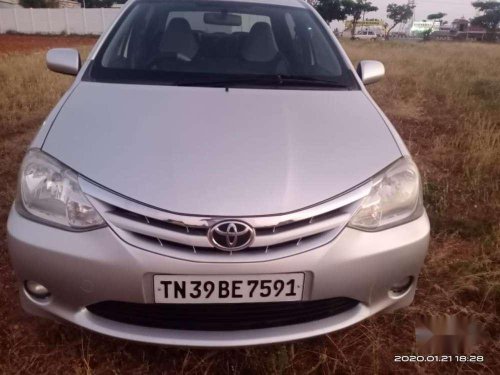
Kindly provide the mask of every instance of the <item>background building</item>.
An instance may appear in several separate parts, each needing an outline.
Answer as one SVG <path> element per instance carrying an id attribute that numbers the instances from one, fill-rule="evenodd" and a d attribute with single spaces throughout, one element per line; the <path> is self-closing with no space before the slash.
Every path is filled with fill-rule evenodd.
<path id="1" fill-rule="evenodd" d="M 420 36 L 425 32 L 430 29 L 434 32 L 434 31 L 438 31 L 440 27 L 440 23 L 432 20 L 424 20 L 422 21 L 414 21 L 411 27 L 409 32 L 411 37 L 412 36 Z"/>
<path id="2" fill-rule="evenodd" d="M 71 0 L 58 0 L 59 6 L 59 8 L 81 8 L 81 4 L 77 1 Z"/>
<path id="3" fill-rule="evenodd" d="M 58 0 L 59 8 L 79 8 L 82 6 L 81 5 L 78 1 L 74 0 Z M 5 8 L 20 7 L 19 2 L 19 0 L 0 0 L 0 9 Z"/>
<path id="4" fill-rule="evenodd" d="M 361 20 L 357 22 L 356 29 L 358 31 L 369 30 L 380 36 L 384 36 L 387 24 L 384 20 L 380 19 L 367 19 L 365 20 Z M 346 20 L 344 23 L 344 28 L 343 33 L 346 34 L 351 32 L 352 26 L 352 20 Z"/>
<path id="5" fill-rule="evenodd" d="M 3 8 L 7 8 L 18 7 L 18 0 L 0 0 L 0 9 Z"/>

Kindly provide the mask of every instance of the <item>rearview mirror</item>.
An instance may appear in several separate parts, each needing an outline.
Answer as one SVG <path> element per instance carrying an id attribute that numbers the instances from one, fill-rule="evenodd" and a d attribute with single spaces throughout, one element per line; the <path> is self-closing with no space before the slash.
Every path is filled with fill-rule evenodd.
<path id="1" fill-rule="evenodd" d="M 80 69 L 81 65 L 81 61 L 79 53 L 76 49 L 66 48 L 56 48 L 48 51 L 46 57 L 46 64 L 48 68 L 52 71 L 65 74 L 72 75 L 76 75 Z"/>
<path id="2" fill-rule="evenodd" d="M 212 25 L 231 26 L 242 26 L 242 17 L 236 14 L 230 14 L 226 12 L 222 12 L 218 13 L 204 13 L 204 23 Z"/>
<path id="3" fill-rule="evenodd" d="M 381 62 L 372 60 L 364 60 L 360 61 L 356 69 L 357 73 L 365 85 L 371 84 L 376 82 L 383 78 L 385 74 L 385 67 Z"/>

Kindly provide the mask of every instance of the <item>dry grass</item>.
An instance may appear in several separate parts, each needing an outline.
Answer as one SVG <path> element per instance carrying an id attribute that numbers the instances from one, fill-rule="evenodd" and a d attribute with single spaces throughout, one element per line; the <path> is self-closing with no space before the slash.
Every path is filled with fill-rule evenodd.
<path id="1" fill-rule="evenodd" d="M 433 229 L 431 247 L 420 281 L 415 303 L 408 309 L 370 319 L 354 327 L 330 335 L 291 344 L 232 350 L 192 350 L 141 345 L 104 337 L 77 328 L 25 316 L 19 307 L 14 276 L 8 262 L 5 243 L 5 227 L 0 228 L 0 271 L 2 288 L 0 292 L 0 373 L 166 373 L 296 374 L 363 373 L 496 373 L 500 365 L 498 302 L 500 295 L 500 230 L 499 226 L 500 192 L 500 46 L 451 43 L 349 43 L 345 46 L 352 59 L 379 59 L 386 64 L 388 78 L 370 88 L 374 97 L 394 123 L 415 157 L 425 178 L 425 198 Z M 72 80 L 49 72 L 44 67 L 42 52 L 27 55 L 15 54 L 0 57 L 0 173 L 3 189 L 0 193 L 0 221 L 5 222 L 15 191 L 17 169 L 25 148 L 45 116 Z M 486 356 L 485 364 L 398 364 L 393 362 L 394 355 L 414 353 L 414 324 L 419 314 L 440 314 L 444 313 L 466 313 L 485 323 L 491 338 L 477 353 Z"/>

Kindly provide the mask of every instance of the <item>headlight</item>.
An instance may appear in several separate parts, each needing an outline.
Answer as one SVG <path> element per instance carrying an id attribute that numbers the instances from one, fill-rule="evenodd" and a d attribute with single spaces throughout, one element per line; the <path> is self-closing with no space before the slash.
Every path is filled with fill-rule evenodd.
<path id="1" fill-rule="evenodd" d="M 105 222 L 81 191 L 76 173 L 50 156 L 38 150 L 30 150 L 23 160 L 20 173 L 18 202 L 21 206 L 20 211 L 33 219 L 65 229 L 74 230 L 88 230 L 103 226 Z"/>
<path id="2" fill-rule="evenodd" d="M 405 223 L 420 217 L 424 212 L 420 176 L 417 167 L 411 159 L 403 158 L 396 162 L 389 168 L 373 179 L 373 184 L 369 195 L 364 198 L 360 207 L 351 219 L 349 226 L 367 231 L 377 231 Z"/>

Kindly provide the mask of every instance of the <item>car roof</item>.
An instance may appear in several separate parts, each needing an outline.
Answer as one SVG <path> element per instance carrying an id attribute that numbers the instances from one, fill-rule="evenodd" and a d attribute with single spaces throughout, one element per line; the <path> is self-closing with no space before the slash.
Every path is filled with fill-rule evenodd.
<path id="1" fill-rule="evenodd" d="M 302 8 L 307 8 L 307 4 L 305 0 L 196 0 L 199 1 L 209 1 L 232 2 L 251 3 L 277 5 L 293 7 Z M 146 0 L 134 0 L 137 1 L 148 1 Z M 167 2 L 171 0 L 163 0 Z"/>

